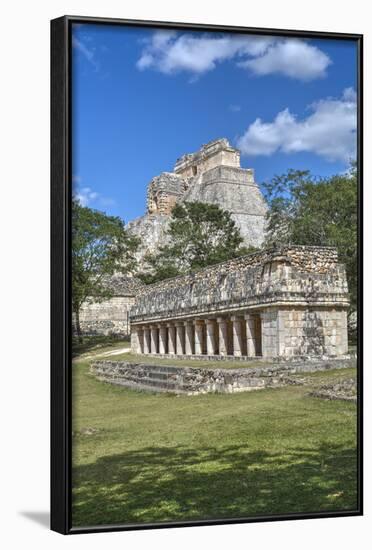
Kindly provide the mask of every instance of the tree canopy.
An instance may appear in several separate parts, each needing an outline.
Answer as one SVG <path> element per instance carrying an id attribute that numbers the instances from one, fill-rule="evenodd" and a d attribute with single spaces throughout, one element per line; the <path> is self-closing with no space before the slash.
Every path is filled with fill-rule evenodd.
<path id="1" fill-rule="evenodd" d="M 155 282 L 170 277 L 187 273 L 248 253 L 253 250 L 242 246 L 243 240 L 239 230 L 229 212 L 222 209 L 217 205 L 203 203 L 197 201 L 178 204 L 172 210 L 170 223 L 167 235 L 167 244 L 161 246 L 158 253 L 154 255 L 147 255 L 145 259 L 147 266 L 141 276 L 142 280 L 147 283 Z"/>
<path id="2" fill-rule="evenodd" d="M 347 173 L 326 178 L 316 178 L 308 171 L 288 170 L 285 174 L 276 176 L 268 183 L 264 184 L 264 189 L 270 208 L 268 214 L 268 227 L 266 244 L 283 243 L 320 246 L 332 246 L 337 247 L 340 261 L 345 264 L 351 301 L 352 310 L 356 309 L 357 295 L 357 175 L 355 165 Z"/>
<path id="3" fill-rule="evenodd" d="M 109 216 L 102 212 L 83 206 L 74 198 L 72 211 L 72 306 L 76 317 L 77 331 L 80 336 L 79 314 L 82 304 L 92 296 L 96 302 L 111 297 L 110 291 L 104 283 L 106 278 L 111 275 L 118 269 L 132 271 L 135 266 L 135 258 L 134 254 L 138 245 L 138 239 L 128 234 L 125 229 L 123 220 L 118 217 Z"/>

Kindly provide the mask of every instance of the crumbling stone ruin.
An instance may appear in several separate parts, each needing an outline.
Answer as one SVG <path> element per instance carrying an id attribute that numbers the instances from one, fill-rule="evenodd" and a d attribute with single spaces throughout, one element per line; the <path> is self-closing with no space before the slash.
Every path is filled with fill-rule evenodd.
<path id="1" fill-rule="evenodd" d="M 327 384 L 323 385 L 308 394 L 313 397 L 317 397 L 329 400 L 337 400 L 357 402 L 357 381 L 355 377 L 344 380 L 338 380 L 331 384 Z"/>
<path id="2" fill-rule="evenodd" d="M 159 245 L 166 243 L 166 232 L 168 228 L 171 211 L 175 204 L 187 201 L 197 201 L 218 205 L 229 212 L 239 228 L 246 245 L 260 247 L 264 240 L 267 206 L 259 187 L 254 179 L 254 171 L 250 169 L 243 169 L 240 165 L 240 151 L 229 144 L 226 138 L 213 141 L 202 146 L 200 150 L 194 153 L 184 155 L 176 161 L 173 172 L 164 172 L 153 178 L 148 186 L 147 195 L 147 207 L 145 215 L 129 223 L 127 229 L 141 239 L 141 246 L 138 256 L 140 260 L 147 252 L 155 254 Z"/>
<path id="3" fill-rule="evenodd" d="M 345 355 L 348 349 L 347 332 L 347 312 L 349 300 L 345 268 L 339 263 L 336 249 L 328 247 L 285 246 L 280 248 L 265 250 L 209 267 L 192 274 L 171 278 L 155 284 L 143 286 L 138 293 L 130 313 L 132 351 L 141 354 L 158 354 L 162 356 L 221 356 L 279 358 L 322 356 L 332 357 Z"/>
<path id="4" fill-rule="evenodd" d="M 258 186 L 255 182 L 253 170 L 240 168 L 240 152 L 229 144 L 228 139 L 219 139 L 202 146 L 200 150 L 195 153 L 183 155 L 176 163 L 173 172 L 164 172 L 153 178 L 148 186 L 146 209 L 145 215 L 129 223 L 127 229 L 140 238 L 140 245 L 137 257 L 139 265 L 146 252 L 155 253 L 159 245 L 165 243 L 171 212 L 175 204 L 185 201 L 199 201 L 218 205 L 225 210 L 229 211 L 239 228 L 246 244 L 259 247 L 263 244 L 267 206 Z M 129 325 L 128 314 L 140 285 L 139 279 L 118 274 L 108 281 L 108 286 L 113 289 L 113 297 L 104 301 L 95 301 L 93 296 L 83 306 L 80 316 L 80 322 L 83 334 L 90 335 L 99 334 L 125 336 L 129 334 Z M 73 320 L 73 329 L 76 333 L 75 324 Z"/>
<path id="5" fill-rule="evenodd" d="M 355 368 L 355 360 L 348 358 L 333 358 L 328 360 L 288 362 L 273 364 L 262 361 L 244 368 L 231 369 L 217 368 L 208 368 L 207 362 L 205 367 L 183 366 L 177 366 L 177 360 L 173 367 L 161 364 L 157 365 L 145 362 L 98 360 L 93 362 L 90 367 L 90 372 L 101 381 L 131 388 L 131 389 L 191 395 L 213 392 L 224 393 L 231 393 L 281 387 L 296 384 L 304 384 L 297 376 L 332 369 Z M 329 399 L 349 397 L 350 392 L 356 391 L 352 381 L 348 381 L 347 385 L 343 382 L 332 386 L 331 394 L 327 386 L 327 395 L 313 392 L 309 395 L 319 397 L 325 397 Z"/>
<path id="6" fill-rule="evenodd" d="M 134 303 L 136 294 L 143 285 L 143 284 L 138 278 L 126 276 L 118 273 L 106 279 L 105 285 L 112 296 L 104 301 L 98 301 L 92 296 L 83 306 L 80 312 L 80 324 L 83 335 L 113 335 L 122 337 L 130 335 L 129 311 Z M 76 333 L 76 325 L 74 317 L 73 320 L 73 332 Z"/>

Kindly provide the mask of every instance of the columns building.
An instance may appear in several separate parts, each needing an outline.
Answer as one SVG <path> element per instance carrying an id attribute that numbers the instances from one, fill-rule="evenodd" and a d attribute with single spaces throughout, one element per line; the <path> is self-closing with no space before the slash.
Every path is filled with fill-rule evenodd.
<path id="1" fill-rule="evenodd" d="M 265 250 L 209 267 L 189 275 L 172 278 L 141 288 L 130 313 L 132 349 L 134 353 L 186 356 L 195 355 L 275 358 L 301 356 L 336 356 L 346 354 L 348 349 L 347 336 L 347 311 L 349 304 L 348 290 L 344 266 L 339 263 L 336 249 L 328 247 L 285 246 L 278 249 Z"/>

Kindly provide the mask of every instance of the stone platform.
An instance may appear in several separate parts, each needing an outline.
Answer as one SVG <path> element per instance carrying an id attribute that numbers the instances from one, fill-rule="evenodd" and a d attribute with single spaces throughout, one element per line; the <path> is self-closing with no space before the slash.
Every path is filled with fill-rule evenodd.
<path id="1" fill-rule="evenodd" d="M 290 385 L 295 383 L 291 375 L 334 369 L 356 367 L 356 360 L 351 359 L 332 359 L 323 361 L 304 363 L 274 364 L 233 369 L 155 365 L 122 361 L 96 361 L 91 365 L 90 372 L 100 380 L 113 384 L 124 386 L 132 389 L 156 392 L 167 392 L 175 394 L 197 395 L 207 393 L 234 393 Z"/>

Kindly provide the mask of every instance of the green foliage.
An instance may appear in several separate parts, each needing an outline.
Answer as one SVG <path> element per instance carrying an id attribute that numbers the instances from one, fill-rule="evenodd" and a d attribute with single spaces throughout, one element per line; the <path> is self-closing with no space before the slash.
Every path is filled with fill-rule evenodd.
<path id="1" fill-rule="evenodd" d="M 352 309 L 356 308 L 357 294 L 357 175 L 354 165 L 347 174 L 334 176 L 327 178 L 314 178 L 309 171 L 300 171 L 290 170 L 281 176 L 275 176 L 271 182 L 264 185 L 270 208 L 268 215 L 268 227 L 267 246 L 276 243 L 287 243 L 303 245 L 326 246 L 335 246 L 338 250 L 340 261 L 345 264 L 351 300 Z"/>
<path id="2" fill-rule="evenodd" d="M 170 277 L 186 273 L 203 268 L 210 265 L 246 254 L 253 250 L 242 246 L 243 240 L 237 227 L 229 212 L 222 210 L 219 206 L 195 201 L 176 205 L 172 211 L 171 220 L 168 234 L 170 243 L 161 247 L 158 255 L 149 255 L 145 258 L 148 268 L 141 276 L 142 280 L 147 283 L 154 282 Z"/>
<path id="3" fill-rule="evenodd" d="M 105 283 L 105 278 L 113 274 L 118 268 L 130 271 L 135 267 L 134 253 L 138 245 L 138 239 L 131 236 L 126 232 L 123 221 L 118 217 L 109 216 L 102 212 L 82 206 L 77 201 L 73 199 L 72 218 L 72 300 L 73 310 L 76 316 L 78 333 L 80 333 L 79 320 L 79 314 L 82 304 L 94 295 L 95 302 L 112 296 Z"/>

